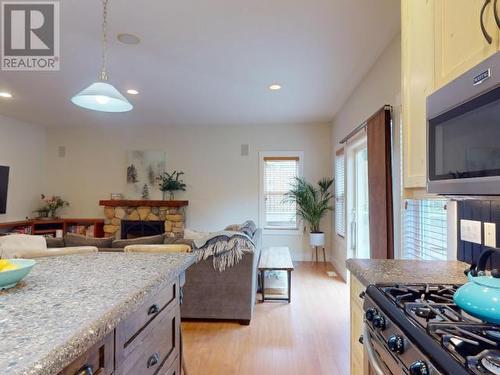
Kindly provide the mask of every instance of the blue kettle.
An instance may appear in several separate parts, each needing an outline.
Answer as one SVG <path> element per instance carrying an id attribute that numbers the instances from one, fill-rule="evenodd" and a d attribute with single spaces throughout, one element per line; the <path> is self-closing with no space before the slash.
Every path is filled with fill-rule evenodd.
<path id="1" fill-rule="evenodd" d="M 460 287 L 454 295 L 454 301 L 458 306 L 471 315 L 489 323 L 500 324 L 500 272 L 497 268 L 491 271 L 491 275 L 487 275 L 485 271 L 486 264 L 491 255 L 495 253 L 500 254 L 500 249 L 488 248 L 480 256 L 477 266 L 473 266 L 466 272 L 469 282 Z"/>

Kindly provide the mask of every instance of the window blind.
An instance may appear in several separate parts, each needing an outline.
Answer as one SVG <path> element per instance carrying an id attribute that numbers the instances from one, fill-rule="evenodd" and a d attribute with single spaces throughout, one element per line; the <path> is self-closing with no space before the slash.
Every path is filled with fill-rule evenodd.
<path id="1" fill-rule="evenodd" d="M 345 236 L 345 169 L 345 157 L 342 149 L 340 152 L 337 152 L 335 162 L 335 226 L 337 234 L 343 237 Z"/>
<path id="2" fill-rule="evenodd" d="M 295 177 L 299 176 L 299 157 L 264 157 L 264 196 L 265 202 L 264 206 L 265 214 L 265 227 L 269 229 L 297 229 L 297 211 L 295 202 L 286 201 L 286 195 L 292 187 Z"/>
<path id="3" fill-rule="evenodd" d="M 447 221 L 446 200 L 411 200 L 407 199 L 404 204 L 403 223 L 403 245 L 402 258 L 407 259 L 434 260 L 447 260 Z"/>

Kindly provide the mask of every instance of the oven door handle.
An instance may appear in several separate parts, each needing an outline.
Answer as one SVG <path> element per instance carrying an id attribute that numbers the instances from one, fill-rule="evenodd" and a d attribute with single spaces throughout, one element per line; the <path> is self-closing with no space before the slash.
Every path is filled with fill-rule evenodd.
<path id="1" fill-rule="evenodd" d="M 363 323 L 363 345 L 368 355 L 368 360 L 370 364 L 375 375 L 385 375 L 385 374 L 377 358 L 372 345 L 371 344 L 371 338 L 369 330 L 367 323 Z"/>

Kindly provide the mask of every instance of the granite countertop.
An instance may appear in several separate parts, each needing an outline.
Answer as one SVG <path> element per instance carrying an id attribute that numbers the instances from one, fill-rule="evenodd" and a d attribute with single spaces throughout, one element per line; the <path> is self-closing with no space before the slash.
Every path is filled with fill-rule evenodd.
<path id="1" fill-rule="evenodd" d="M 119 321 L 138 308 L 149 296 L 170 283 L 182 272 L 194 262 L 194 256 L 190 254 L 168 254 L 100 253 L 98 254 L 64 256 L 38 259 L 31 273 L 16 287 L 0 292 L 0 374 L 52 375 L 57 373 L 113 330 Z"/>
<path id="2" fill-rule="evenodd" d="M 432 283 L 455 284 L 462 284 L 468 281 L 463 271 L 470 267 L 468 264 L 457 261 L 430 261 L 410 260 L 348 259 L 346 262 L 347 269 L 364 285 L 388 283 Z"/>

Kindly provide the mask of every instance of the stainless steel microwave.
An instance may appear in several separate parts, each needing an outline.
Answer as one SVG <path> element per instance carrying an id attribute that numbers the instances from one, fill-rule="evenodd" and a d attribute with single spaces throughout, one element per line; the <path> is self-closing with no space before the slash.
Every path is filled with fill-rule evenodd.
<path id="1" fill-rule="evenodd" d="M 500 52 L 498 52 L 464 74 L 438 90 L 427 98 L 427 192 L 445 195 L 486 195 L 491 196 L 500 195 Z"/>

